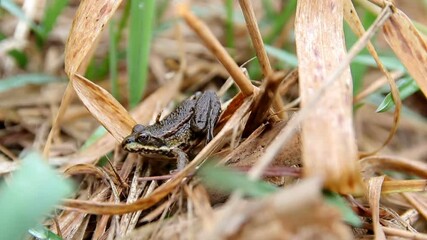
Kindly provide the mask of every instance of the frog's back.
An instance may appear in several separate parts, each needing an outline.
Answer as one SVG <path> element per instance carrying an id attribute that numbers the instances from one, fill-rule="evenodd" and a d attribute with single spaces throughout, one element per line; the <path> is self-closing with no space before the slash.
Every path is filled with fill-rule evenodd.
<path id="1" fill-rule="evenodd" d="M 148 126 L 151 132 L 158 137 L 163 137 L 161 136 L 167 135 L 172 132 L 175 132 L 182 128 L 182 126 L 188 123 L 193 114 L 195 103 L 194 99 L 190 98 L 184 101 L 175 109 L 168 115 L 158 123 Z"/>

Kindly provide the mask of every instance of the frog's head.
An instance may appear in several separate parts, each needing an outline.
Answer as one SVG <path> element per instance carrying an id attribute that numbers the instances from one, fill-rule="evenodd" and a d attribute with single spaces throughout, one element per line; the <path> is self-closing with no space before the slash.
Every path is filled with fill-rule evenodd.
<path id="1" fill-rule="evenodd" d="M 138 124 L 134 126 L 131 134 L 124 139 L 122 143 L 122 148 L 130 152 L 148 152 L 155 151 L 165 145 L 164 140 L 154 136 L 145 125 Z"/>

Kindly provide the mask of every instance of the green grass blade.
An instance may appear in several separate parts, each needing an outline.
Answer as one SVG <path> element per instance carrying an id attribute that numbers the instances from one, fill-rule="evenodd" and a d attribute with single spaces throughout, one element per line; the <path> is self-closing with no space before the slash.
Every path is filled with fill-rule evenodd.
<path id="1" fill-rule="evenodd" d="M 158 23 L 160 23 L 162 19 L 163 18 L 165 13 L 168 9 L 171 3 L 171 1 L 169 0 L 157 0 L 156 3 L 156 16 L 155 21 Z"/>
<path id="2" fill-rule="evenodd" d="M 125 29 L 125 28 L 127 25 L 130 13 L 131 6 L 130 1 L 127 1 L 122 15 L 118 24 L 118 28 L 116 32 L 116 41 L 118 44 L 121 40 L 122 35 L 123 37 L 123 32 Z"/>
<path id="3" fill-rule="evenodd" d="M 296 10 L 296 5 L 297 1 L 295 0 L 290 0 L 287 5 L 283 7 L 283 9 L 279 15 L 275 18 L 271 32 L 265 39 L 265 43 L 267 44 L 271 44 L 281 33 L 282 32 L 284 27 Z"/>
<path id="4" fill-rule="evenodd" d="M 403 100 L 410 96 L 414 93 L 418 91 L 420 89 L 416 82 L 411 78 L 408 77 L 403 79 L 398 82 L 398 89 L 400 94 L 400 98 Z M 390 110 L 393 106 L 394 108 L 395 104 L 391 95 L 389 92 L 380 104 L 377 109 L 376 112 L 384 112 Z"/>
<path id="5" fill-rule="evenodd" d="M 51 31 L 56 23 L 58 17 L 62 11 L 68 4 L 69 0 L 50 0 L 46 2 L 46 7 L 42 22 L 41 23 L 41 27 L 42 33 L 41 37 L 42 41 L 45 41 Z"/>
<path id="6" fill-rule="evenodd" d="M 266 13 L 266 17 L 271 18 L 277 17 L 276 16 L 275 7 L 274 8 L 273 4 L 271 0 L 263 0 L 262 3 L 263 9 L 264 9 Z"/>
<path id="7" fill-rule="evenodd" d="M 274 57 L 282 61 L 292 67 L 298 66 L 298 63 L 296 55 L 288 52 L 282 49 L 281 49 L 268 45 L 265 46 L 267 52 L 270 56 Z M 395 57 L 385 56 L 381 56 L 380 59 L 386 68 L 393 70 L 398 70 L 406 72 L 406 70 L 399 60 Z M 358 55 L 353 59 L 352 63 L 358 63 L 366 65 L 372 67 L 377 67 L 375 60 L 369 55 Z"/>
<path id="8" fill-rule="evenodd" d="M 266 51 L 268 54 L 282 61 L 292 67 L 297 67 L 298 65 L 298 61 L 296 55 L 288 52 L 284 50 L 268 45 L 265 45 Z"/>
<path id="9" fill-rule="evenodd" d="M 22 10 L 14 1 L 10 0 L 0 0 L 0 7 L 4 9 L 22 21 L 25 21 L 30 27 L 33 31 L 40 35 L 42 34 L 42 31 L 39 26 L 35 24 L 32 20 L 28 18 Z"/>
<path id="10" fill-rule="evenodd" d="M 388 56 L 380 56 L 380 59 L 386 68 L 392 70 L 398 70 L 406 72 L 406 70 L 402 64 L 397 58 Z M 358 55 L 353 59 L 353 63 L 361 63 L 371 67 L 377 67 L 377 65 L 373 57 L 369 55 Z"/>
<path id="11" fill-rule="evenodd" d="M 59 204 L 60 200 L 69 195 L 72 191 L 72 185 L 70 181 L 66 180 L 42 160 L 39 154 L 32 152 L 23 159 L 20 168 L 12 174 L 10 181 L 1 183 L 0 188 L 0 239 L 6 239 L 11 240 L 18 239 L 22 239 L 29 229 L 35 226 L 54 209 L 55 205 Z"/>
<path id="12" fill-rule="evenodd" d="M 234 13 L 233 0 L 226 0 L 225 9 L 226 7 L 226 28 L 225 32 L 226 38 L 226 47 L 230 48 L 230 49 L 234 48 Z"/>
<path id="13" fill-rule="evenodd" d="M 33 228 L 28 231 L 30 234 L 38 240 L 62 240 L 62 238 L 48 229 L 42 226 L 38 226 L 40 227 Z"/>
<path id="14" fill-rule="evenodd" d="M 220 167 L 207 164 L 202 167 L 198 173 L 204 183 L 208 186 L 221 191 L 227 192 L 231 192 L 234 190 L 238 190 L 242 191 L 245 195 L 253 197 L 261 197 L 269 195 L 279 189 L 277 187 L 266 182 L 260 181 L 254 181 L 250 180 L 247 176 L 239 172 L 230 169 L 225 167 Z"/>
<path id="15" fill-rule="evenodd" d="M 107 131 L 103 126 L 99 126 L 89 137 L 85 142 L 81 148 L 81 150 L 88 148 L 90 146 L 104 136 L 107 132 Z"/>
<path id="16" fill-rule="evenodd" d="M 155 0 L 131 0 L 130 23 L 128 50 L 127 54 L 129 79 L 129 101 L 131 107 L 135 107 L 141 99 L 144 92 L 148 76 L 148 62 L 151 43 L 153 24 L 155 9 Z"/>
<path id="17" fill-rule="evenodd" d="M 64 79 L 54 76 L 43 74 L 24 74 L 20 75 L 16 75 L 5 78 L 0 81 L 0 92 L 2 92 L 7 91 L 11 89 L 21 87 L 30 84 L 43 84 L 51 82 L 64 80 Z"/>
<path id="18" fill-rule="evenodd" d="M 323 194 L 325 201 L 329 204 L 337 208 L 341 213 L 343 220 L 349 224 L 355 227 L 359 227 L 363 224 L 362 223 L 360 219 L 354 212 L 350 207 L 346 201 L 338 194 L 333 192 L 328 191 L 324 191 Z"/>
<path id="19" fill-rule="evenodd" d="M 117 43 L 118 38 L 116 37 L 117 33 L 116 27 L 117 25 L 114 20 L 115 19 L 112 19 L 109 24 L 109 36 L 110 34 L 109 41 L 109 69 L 111 88 L 111 92 L 114 97 L 119 101 L 120 101 L 120 91 L 118 75 L 118 41 Z"/>
<path id="20" fill-rule="evenodd" d="M 16 62 L 20 68 L 25 69 L 28 64 L 28 58 L 25 52 L 15 49 L 8 51 L 8 55 L 12 57 Z"/>
<path id="21" fill-rule="evenodd" d="M 108 76 L 110 68 L 109 62 L 110 60 L 108 55 L 107 57 L 106 57 L 102 59 L 92 59 L 87 69 L 85 74 L 86 78 L 90 79 L 93 81 L 101 80 L 106 78 Z"/>

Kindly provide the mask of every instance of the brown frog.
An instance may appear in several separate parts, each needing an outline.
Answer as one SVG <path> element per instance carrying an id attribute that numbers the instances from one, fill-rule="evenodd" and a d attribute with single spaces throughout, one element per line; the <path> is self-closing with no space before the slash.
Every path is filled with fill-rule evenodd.
<path id="1" fill-rule="evenodd" d="M 135 125 L 130 135 L 125 138 L 122 143 L 122 148 L 130 152 L 135 152 L 148 157 L 177 159 L 177 169 L 183 169 L 188 161 L 187 152 L 196 145 L 201 137 L 206 136 L 206 144 L 213 138 L 213 130 L 221 112 L 221 104 L 215 92 L 211 91 L 202 92 L 198 92 L 189 98 L 185 100 L 172 112 L 162 120 L 157 119 L 155 123 L 147 126 L 139 124 Z"/>

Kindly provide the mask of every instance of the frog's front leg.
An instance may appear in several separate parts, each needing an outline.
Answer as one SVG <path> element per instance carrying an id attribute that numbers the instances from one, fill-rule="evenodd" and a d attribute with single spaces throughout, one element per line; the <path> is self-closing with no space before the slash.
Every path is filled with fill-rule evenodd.
<path id="1" fill-rule="evenodd" d="M 187 154 L 181 149 L 179 148 L 173 148 L 172 151 L 175 156 L 176 156 L 177 160 L 177 170 L 179 171 L 185 168 L 185 167 L 188 163 L 189 162 Z"/>
<path id="2" fill-rule="evenodd" d="M 221 105 L 218 97 L 215 92 L 211 91 L 206 91 L 198 97 L 194 110 L 194 115 L 190 123 L 192 130 L 196 132 L 207 132 L 207 142 L 211 141 L 213 137 L 213 133 L 214 127 L 219 117 L 221 110 Z"/>

